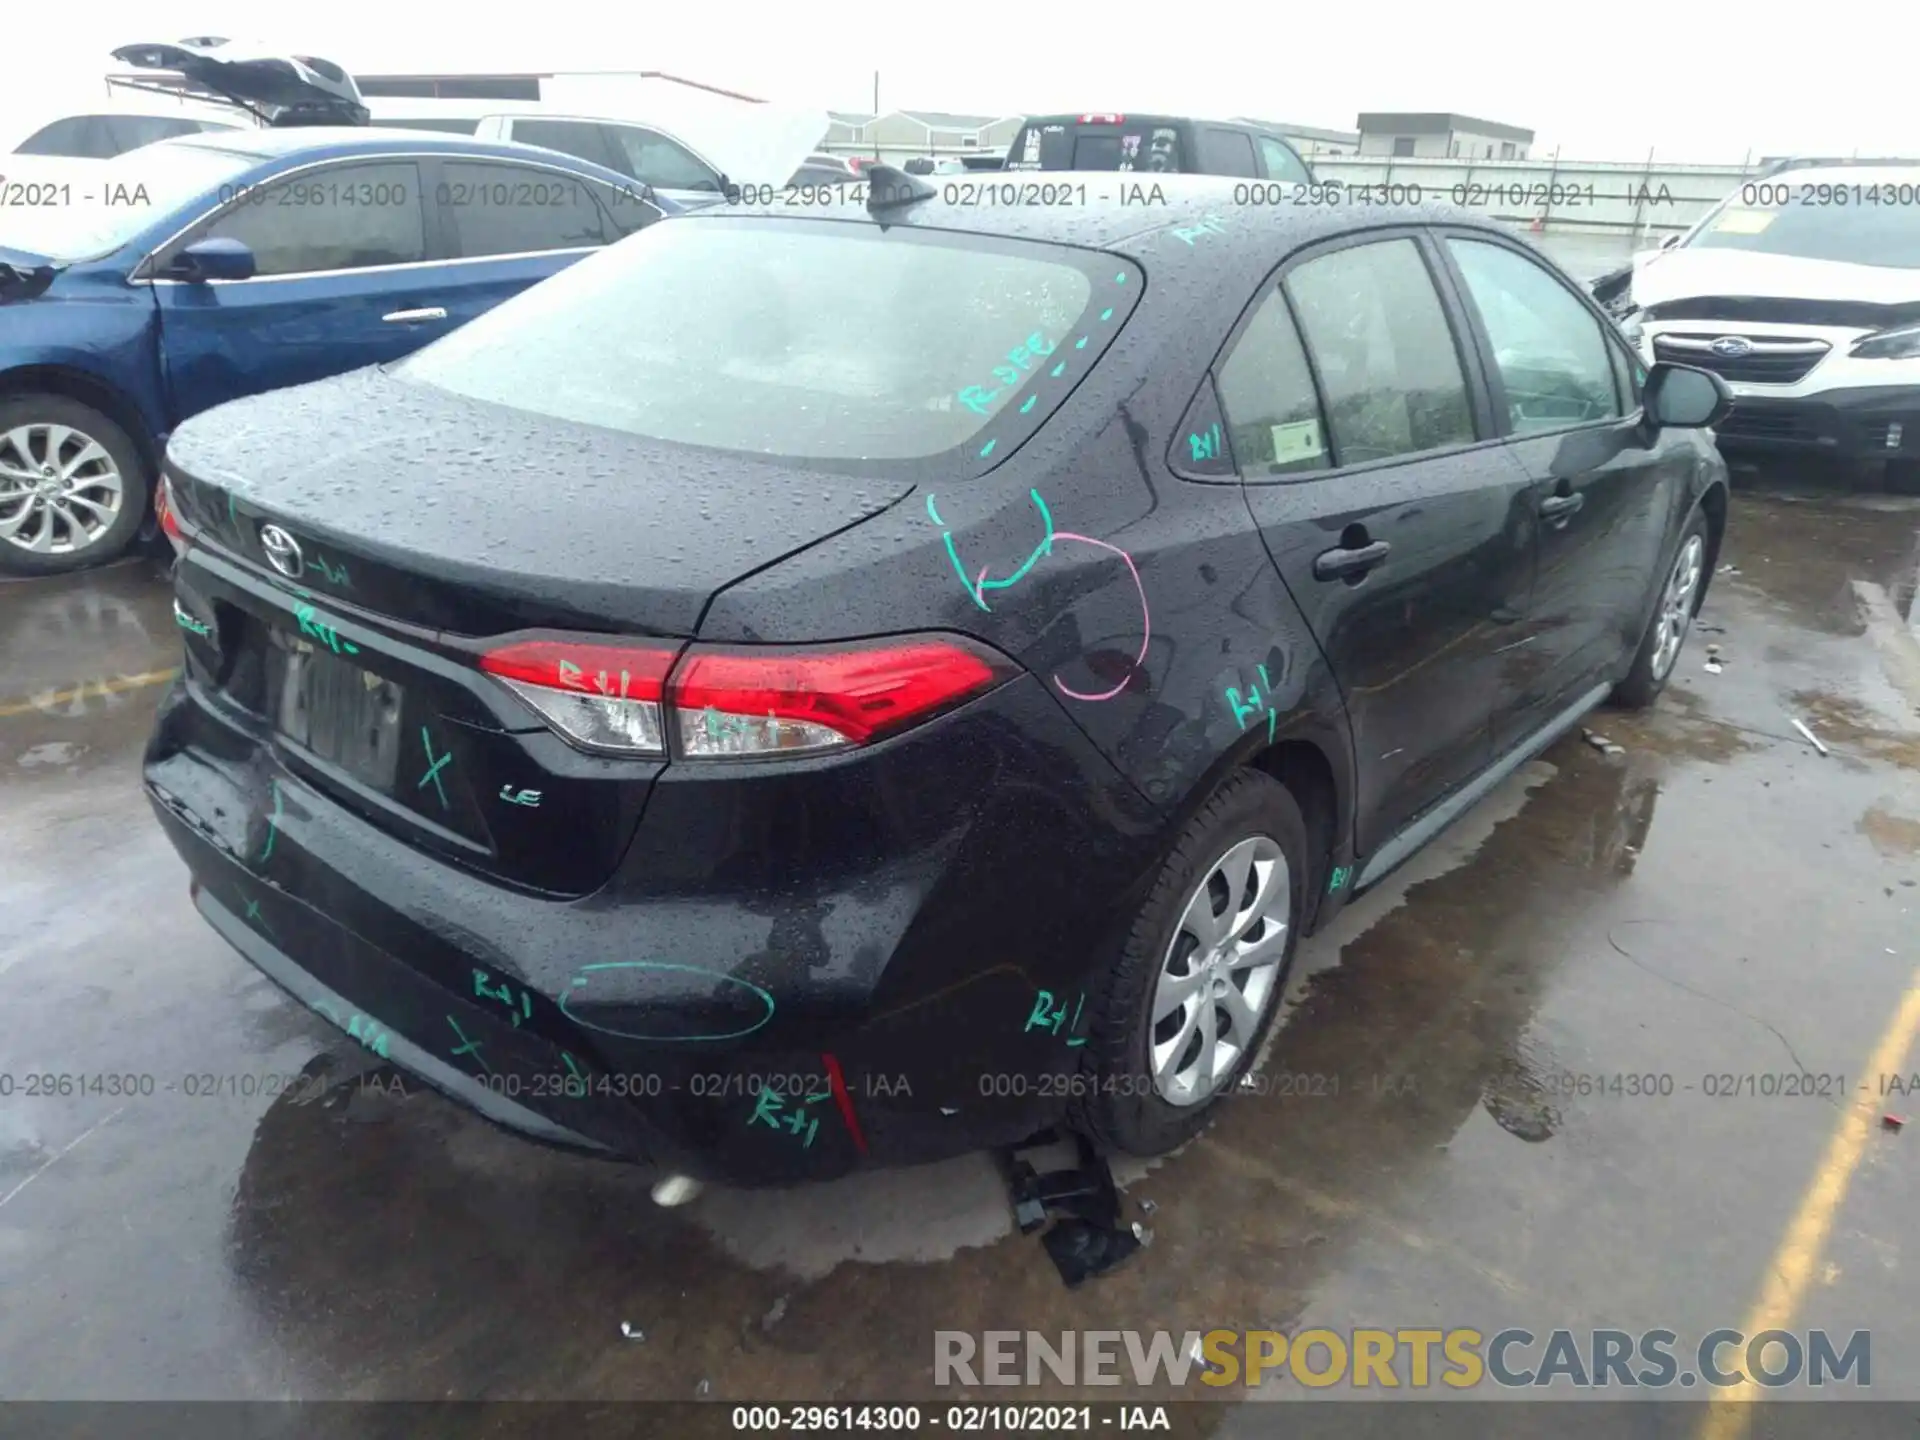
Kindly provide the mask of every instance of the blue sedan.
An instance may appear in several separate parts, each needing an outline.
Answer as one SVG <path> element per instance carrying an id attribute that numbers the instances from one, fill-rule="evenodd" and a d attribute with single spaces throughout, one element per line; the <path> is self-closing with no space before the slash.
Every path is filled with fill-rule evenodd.
<path id="1" fill-rule="evenodd" d="M 678 208 L 611 170 L 554 151 L 411 131 L 303 127 L 202 135 L 161 142 L 96 165 L 84 161 L 40 178 L 5 177 L 8 206 L 0 211 L 0 573 L 45 574 L 84 568 L 119 555 L 142 528 L 167 435 L 187 417 L 230 399 L 398 359 L 539 280 Z"/>

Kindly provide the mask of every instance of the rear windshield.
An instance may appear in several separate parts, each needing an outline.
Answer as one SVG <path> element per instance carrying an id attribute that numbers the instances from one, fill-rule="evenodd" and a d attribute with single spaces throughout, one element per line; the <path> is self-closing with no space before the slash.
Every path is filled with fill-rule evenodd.
<path id="1" fill-rule="evenodd" d="M 62 161 L 47 157 L 25 174 L 17 163 L 8 163 L 9 178 L 25 203 L 0 207 L 0 244 L 70 263 L 102 256 L 118 249 L 171 212 L 259 165 L 260 157 L 197 145 L 190 141 L 162 141 L 107 160 Z"/>
<path id="2" fill-rule="evenodd" d="M 1176 173 L 1183 169 L 1181 137 L 1175 125 L 1163 121 L 1127 119 L 1114 123 L 1063 120 L 1031 121 L 1009 151 L 1005 168 L 1019 170 L 1130 171 Z"/>
<path id="3" fill-rule="evenodd" d="M 662 440 L 804 460 L 855 462 L 927 458 L 966 444 L 981 462 L 1001 458 L 1060 404 L 1122 321 L 1139 279 L 1123 262 L 1099 252 L 842 222 L 735 217 L 689 217 L 657 224 L 529 289 L 397 365 L 392 373 L 479 400 Z"/>
<path id="4" fill-rule="evenodd" d="M 1912 185 L 1849 183 L 1781 182 L 1747 185 L 1704 222 L 1686 245 L 1690 249 L 1733 249 L 1790 257 L 1894 268 L 1920 268 L 1920 208 L 1912 203 Z M 1756 200 L 1781 202 L 1749 205 L 1742 202 L 1749 195 Z"/>

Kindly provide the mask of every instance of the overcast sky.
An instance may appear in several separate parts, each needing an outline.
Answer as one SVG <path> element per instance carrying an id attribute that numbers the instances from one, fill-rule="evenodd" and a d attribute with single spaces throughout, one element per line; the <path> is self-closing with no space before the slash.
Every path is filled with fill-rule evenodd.
<path id="1" fill-rule="evenodd" d="M 259 0 L 92 0 L 84 5 L 34 7 L 31 25 L 10 25 L 0 115 L 38 107 L 60 114 L 69 98 L 96 94 L 115 45 L 207 34 L 254 38 L 332 59 L 354 72 L 654 68 L 773 99 L 836 109 L 870 109 L 878 69 L 881 107 L 1005 114 L 1091 109 L 1251 116 L 1325 128 L 1352 128 L 1360 110 L 1446 110 L 1535 130 L 1536 152 L 1600 159 L 1720 162 L 1767 154 L 1920 154 L 1920 116 L 1901 47 L 1920 30 L 1910 1 L 1828 0 L 1814 8 L 1677 4 L 1568 5 L 1488 0 L 1275 5 L 1201 0 L 1154 6 L 1061 1 L 973 10 L 864 0 L 812 5 L 743 0 L 635 4 L 550 0 L 535 6 L 400 7 L 387 0 L 331 0 L 290 29 L 263 30 Z"/>

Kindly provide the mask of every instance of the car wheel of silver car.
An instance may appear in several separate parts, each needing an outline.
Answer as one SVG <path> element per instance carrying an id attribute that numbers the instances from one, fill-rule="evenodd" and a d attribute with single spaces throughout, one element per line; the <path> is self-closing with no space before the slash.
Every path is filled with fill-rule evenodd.
<path id="1" fill-rule="evenodd" d="M 139 450 L 122 428 L 99 411 L 63 396 L 40 394 L 0 401 L 0 571 L 20 575 L 54 574 L 81 569 L 115 558 L 129 546 L 146 514 L 150 477 Z"/>
<path id="2" fill-rule="evenodd" d="M 1161 1154 L 1196 1134 L 1217 1101 L 1232 1090 L 1258 1051 L 1276 1014 L 1311 891 L 1308 831 L 1298 806 L 1284 785 L 1262 772 L 1242 769 L 1229 776 L 1175 840 L 1133 925 L 1118 962 L 1097 993 L 1089 992 L 1087 1062 L 1093 1073 L 1076 1102 L 1074 1121 L 1101 1143 L 1136 1154 Z"/>
<path id="3" fill-rule="evenodd" d="M 1708 536 L 1705 518 L 1696 511 L 1682 535 L 1675 557 L 1663 580 L 1647 630 L 1627 676 L 1614 691 L 1613 702 L 1621 706 L 1635 709 L 1650 706 L 1671 676 L 1701 601 L 1706 579 Z"/>

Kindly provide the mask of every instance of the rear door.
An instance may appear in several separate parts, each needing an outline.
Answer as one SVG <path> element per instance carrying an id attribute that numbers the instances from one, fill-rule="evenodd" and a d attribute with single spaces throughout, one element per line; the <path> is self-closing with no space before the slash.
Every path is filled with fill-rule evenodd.
<path id="1" fill-rule="evenodd" d="M 1261 172 L 1252 135 L 1245 131 L 1223 126 L 1196 124 L 1193 128 L 1196 157 L 1195 169 L 1203 173 L 1254 178 Z"/>
<path id="2" fill-rule="evenodd" d="M 1494 743 L 1499 751 L 1519 743 L 1592 688 L 1613 679 L 1640 639 L 1671 518 L 1688 482 L 1693 449 L 1646 434 L 1617 332 L 1572 287 L 1517 244 L 1480 232 L 1445 233 L 1443 247 L 1467 303 L 1470 325 L 1485 356 L 1496 424 L 1532 480 L 1530 503 L 1538 528 L 1538 569 L 1522 645 L 1512 653 L 1504 713 L 1496 717 Z"/>
<path id="3" fill-rule="evenodd" d="M 420 168 L 412 158 L 383 158 L 307 166 L 246 189 L 159 251 L 138 275 L 151 276 L 160 317 L 161 361 L 177 421 L 226 400 L 400 358 L 439 331 L 415 318 L 434 305 L 432 251 Z M 186 245 L 215 236 L 242 241 L 255 253 L 255 278 L 237 281 L 188 282 L 168 277 L 171 261 Z"/>
<path id="4" fill-rule="evenodd" d="M 449 156 L 430 163 L 445 252 L 454 262 L 441 267 L 434 304 L 446 311 L 446 326 L 457 326 L 526 288 L 661 216 L 635 189 L 623 191 L 564 170 L 516 160 Z"/>
<path id="5" fill-rule="evenodd" d="M 1475 357 L 1451 324 L 1427 251 L 1412 231 L 1374 233 L 1308 251 L 1259 297 L 1216 372 L 1231 453 L 1271 556 L 1319 643 L 1345 695 L 1357 759 L 1356 842 L 1360 855 L 1375 853 L 1388 838 L 1491 762 L 1490 722 L 1502 655 L 1524 613 L 1531 576 L 1528 475 L 1492 431 Z"/>

